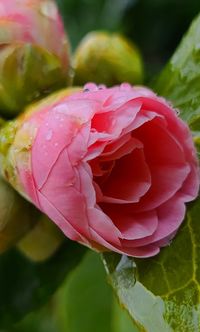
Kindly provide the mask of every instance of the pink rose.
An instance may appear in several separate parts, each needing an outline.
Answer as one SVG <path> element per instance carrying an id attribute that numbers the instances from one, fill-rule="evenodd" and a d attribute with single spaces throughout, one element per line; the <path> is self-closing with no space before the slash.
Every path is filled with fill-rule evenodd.
<path id="1" fill-rule="evenodd" d="M 189 128 L 178 116 L 175 111 L 163 98 L 158 97 L 151 91 L 142 87 L 133 88 L 127 84 L 112 88 L 88 84 L 83 91 L 69 96 L 63 96 L 54 101 L 36 106 L 36 111 L 28 113 L 17 131 L 14 142 L 9 152 L 22 192 L 42 211 L 48 215 L 69 238 L 101 251 L 108 249 L 135 257 L 148 257 L 157 254 L 162 246 L 168 244 L 183 221 L 186 209 L 185 203 L 195 199 L 199 188 L 199 169 L 194 146 Z M 28 143 L 22 137 L 31 137 Z"/>

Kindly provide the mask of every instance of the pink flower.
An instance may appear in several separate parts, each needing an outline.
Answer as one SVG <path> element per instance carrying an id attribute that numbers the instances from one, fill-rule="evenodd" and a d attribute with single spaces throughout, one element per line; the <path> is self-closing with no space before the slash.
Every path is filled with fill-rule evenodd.
<path id="1" fill-rule="evenodd" d="M 162 98 L 158 97 L 151 91 L 142 87 L 133 88 L 127 84 L 112 88 L 99 87 L 89 83 L 82 92 L 75 93 L 70 96 L 63 96 L 54 101 L 36 106 L 37 111 L 28 113 L 17 131 L 14 142 L 10 150 L 10 157 L 14 162 L 16 175 L 19 180 L 22 190 L 40 210 L 47 214 L 69 238 L 101 251 L 108 249 L 135 257 L 148 257 L 157 254 L 162 246 L 167 245 L 176 233 L 184 218 L 186 208 L 185 203 L 194 200 L 198 193 L 199 185 L 199 171 L 197 159 L 190 131 L 186 124 L 179 118 L 174 109 Z M 28 143 L 22 137 L 31 137 Z"/>

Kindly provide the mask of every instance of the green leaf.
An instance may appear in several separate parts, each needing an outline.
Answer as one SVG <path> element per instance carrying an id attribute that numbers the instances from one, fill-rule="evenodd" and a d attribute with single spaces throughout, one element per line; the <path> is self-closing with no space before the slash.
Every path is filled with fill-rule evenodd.
<path id="1" fill-rule="evenodd" d="M 200 55 L 200 14 L 193 22 L 188 32 L 180 44 L 175 53 L 163 71 L 154 84 L 154 89 L 159 94 L 165 97 L 169 100 L 171 100 L 174 106 L 180 109 L 181 113 L 180 114 L 183 120 L 187 121 L 192 128 L 198 119 L 198 130 L 200 130 Z"/>
<path id="2" fill-rule="evenodd" d="M 58 320 L 60 323 L 58 331 L 63 332 L 67 331 L 74 332 L 100 332 L 104 331 L 109 332 L 136 332 L 133 324 L 120 307 L 115 298 L 110 287 L 106 281 L 106 275 L 102 263 L 98 254 L 94 252 L 89 251 L 82 262 L 72 274 L 57 295 L 57 305 L 55 304 Z"/>
<path id="3" fill-rule="evenodd" d="M 0 331 L 1 332 L 68 332 L 118 332 L 137 332 L 132 322 L 125 311 L 121 309 L 114 296 L 112 290 L 106 281 L 106 275 L 99 255 L 89 250 L 84 258 L 75 270 L 71 273 L 62 286 L 46 305 L 41 309 L 34 312 L 25 317 L 24 319 L 5 331 Z"/>
<path id="4" fill-rule="evenodd" d="M 110 288 L 105 281 L 105 274 L 102 263 L 96 253 L 88 252 L 84 259 L 77 269 L 77 270 L 72 273 L 68 281 L 61 290 L 59 295 L 58 302 L 64 301 L 58 310 L 62 315 L 63 319 L 62 331 L 79 332 L 103 332 L 101 331 L 111 332 L 111 319 L 112 293 Z"/>
<path id="5" fill-rule="evenodd" d="M 113 301 L 113 311 L 112 328 L 113 328 L 112 332 L 138 332 L 139 330 L 130 318 L 130 317 L 126 311 L 119 305 L 118 301 L 114 298 Z M 106 331 L 106 330 L 107 329 L 103 330 Z"/>
<path id="6" fill-rule="evenodd" d="M 196 332 L 200 331 L 200 228 L 199 224 L 200 208 L 200 197 L 197 200 L 189 205 L 186 217 L 184 222 L 170 246 L 162 249 L 159 255 L 148 259 L 133 259 L 112 253 L 103 254 L 103 259 L 110 282 L 115 290 L 122 304 L 136 323 L 141 331 L 156 332 L 180 331 L 187 332 Z M 174 106 L 180 109 L 180 116 L 189 124 L 194 136 L 195 143 L 200 152 L 200 15 L 194 22 L 169 63 L 154 84 L 155 89 L 158 94 L 164 96 L 172 102 Z"/>
<path id="7" fill-rule="evenodd" d="M 63 332 L 58 329 L 58 325 L 55 318 L 54 311 L 54 304 L 52 300 L 50 301 L 43 307 L 36 311 L 32 312 L 23 318 L 23 320 L 5 330 L 5 329 L 1 330 L 0 328 L 0 332 L 53 332 Z M 67 331 L 62 331 L 65 332 Z"/>
<path id="8" fill-rule="evenodd" d="M 35 263 L 31 261 L 14 249 L 1 255 L 0 260 L 0 328 L 2 328 L 10 325 L 21 318 L 28 313 L 44 304 L 60 285 L 68 273 L 74 269 L 80 261 L 86 250 L 83 246 L 81 246 L 74 242 L 67 240 L 53 256 L 43 263 Z"/>

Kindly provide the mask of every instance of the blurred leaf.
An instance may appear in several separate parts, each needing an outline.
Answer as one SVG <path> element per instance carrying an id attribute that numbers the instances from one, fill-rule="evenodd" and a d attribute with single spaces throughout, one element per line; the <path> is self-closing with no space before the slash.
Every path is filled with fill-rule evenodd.
<path id="1" fill-rule="evenodd" d="M 60 291 L 57 299 L 58 303 L 57 307 L 57 312 L 60 317 L 59 321 L 63 321 L 59 332 L 69 331 L 72 332 L 100 332 L 104 331 L 109 332 L 136 332 L 130 318 L 125 315 L 113 296 L 113 294 L 111 289 L 106 282 L 106 275 L 102 263 L 98 254 L 93 252 L 89 251 L 82 262 L 75 271 L 71 274 L 69 279 L 62 289 Z M 116 322 L 120 322 L 121 317 L 121 325 L 117 325 Z"/>
<path id="2" fill-rule="evenodd" d="M 25 317 L 22 321 L 14 325 L 13 327 L 1 332 L 89 332 L 137 332 L 138 330 L 134 328 L 133 324 L 125 311 L 121 309 L 115 298 L 113 297 L 113 293 L 106 281 L 106 275 L 102 263 L 98 254 L 91 251 L 89 251 L 77 268 L 72 272 L 63 285 L 46 306 L 41 309 L 34 312 Z"/>
<path id="3" fill-rule="evenodd" d="M 112 328 L 112 332 L 138 332 L 139 330 L 130 318 L 128 314 L 119 304 L 115 298 L 113 300 L 113 305 Z"/>
<path id="4" fill-rule="evenodd" d="M 120 256 L 114 253 L 104 254 L 104 263 L 112 285 L 116 292 L 120 300 L 131 316 L 137 323 L 141 331 L 156 332 L 180 331 L 189 332 L 196 332 L 200 331 L 200 229 L 199 225 L 200 207 L 200 197 L 196 201 L 189 205 L 185 220 L 177 235 L 170 246 L 162 249 L 160 254 L 152 258 L 146 259 L 132 259 L 125 256 Z M 175 107 L 179 107 L 181 111 L 180 116 L 190 124 L 191 128 L 194 132 L 194 139 L 198 141 L 200 129 L 200 32 L 200 15 L 192 25 L 187 35 L 184 39 L 170 62 L 155 84 L 156 90 L 160 95 L 163 95 L 173 102 Z"/>
<path id="5" fill-rule="evenodd" d="M 61 331 L 80 332 L 103 332 L 101 331 L 111 332 L 112 300 L 112 293 L 110 288 L 105 281 L 105 275 L 102 264 L 97 254 L 89 252 L 82 263 L 70 277 L 64 288 L 60 290 L 59 298 L 63 301 L 62 308 L 58 307 L 57 311 L 62 313 L 64 325 Z"/>
<path id="6" fill-rule="evenodd" d="M 5 253 L 0 256 L 0 327 L 9 326 L 13 323 L 18 320 L 31 311 L 39 307 L 46 302 L 59 286 L 69 272 L 75 268 L 85 253 L 85 248 L 71 241 L 67 240 L 55 254 L 48 260 L 42 263 L 36 263 L 32 262 L 19 253 L 18 251 L 13 249 Z"/>
<path id="7" fill-rule="evenodd" d="M 24 319 L 13 326 L 5 330 L 0 330 L 0 332 L 53 332 L 62 332 L 58 330 L 58 326 L 54 313 L 54 308 L 53 304 L 51 299 L 51 301 L 39 310 L 33 312 L 27 315 Z M 69 331 L 65 331 L 63 332 L 67 332 Z"/>

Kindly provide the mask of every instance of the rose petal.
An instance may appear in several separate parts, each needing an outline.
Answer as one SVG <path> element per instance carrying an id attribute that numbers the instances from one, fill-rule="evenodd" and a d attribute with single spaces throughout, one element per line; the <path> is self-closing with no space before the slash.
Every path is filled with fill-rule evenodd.
<path id="1" fill-rule="evenodd" d="M 87 244 L 89 243 L 87 239 L 87 238 L 82 237 L 84 236 L 78 232 L 70 223 L 56 208 L 44 195 L 39 192 L 38 191 L 38 195 L 40 203 L 42 210 L 50 219 L 54 221 L 56 225 L 60 228 L 67 237 L 72 240 Z"/>
<path id="2" fill-rule="evenodd" d="M 148 166 L 145 160 L 144 154 L 142 149 L 136 148 L 133 152 L 127 155 L 116 161 L 116 163 L 109 177 L 101 187 L 104 196 L 103 199 L 104 202 L 117 202 L 116 199 L 128 203 L 138 202 L 143 195 L 149 190 L 151 183 L 151 177 Z"/>
<path id="3" fill-rule="evenodd" d="M 143 142 L 146 161 L 150 169 L 151 173 L 152 183 L 151 188 L 147 194 L 143 197 L 136 207 L 136 211 L 143 211 L 155 208 L 170 198 L 180 189 L 184 182 L 190 171 L 190 167 L 185 158 L 182 148 L 168 131 L 160 125 L 160 120 L 155 119 L 150 122 L 145 124 L 145 125 L 134 131 L 134 135 Z"/>
<path id="4" fill-rule="evenodd" d="M 120 245 L 120 241 L 119 238 L 121 234 L 119 230 L 117 228 L 113 223 L 112 221 L 100 208 L 96 207 L 97 208 L 90 209 L 89 208 L 87 212 L 90 225 L 90 227 L 91 235 L 93 229 L 97 234 L 110 243 L 114 245 Z M 95 242 L 96 241 L 93 237 L 92 235 L 92 238 Z"/>
<path id="5" fill-rule="evenodd" d="M 47 180 L 43 186 L 40 191 L 57 210 L 62 214 L 65 219 L 69 221 L 74 228 L 85 237 L 90 238 L 89 224 L 87 216 L 87 209 L 89 203 L 95 202 L 95 193 L 94 189 L 92 185 L 92 181 L 88 174 L 83 167 L 79 166 L 79 169 L 72 167 L 71 162 L 69 159 L 67 149 L 63 150 L 58 158 L 56 163 L 52 169 Z"/>
<path id="6" fill-rule="evenodd" d="M 160 249 L 156 246 L 152 245 L 145 246 L 138 248 L 128 248 L 124 246 L 123 247 L 121 246 L 118 247 L 114 246 L 108 242 L 102 237 L 94 231 L 92 229 L 91 233 L 92 232 L 93 239 L 98 243 L 99 243 L 104 247 L 116 252 L 120 254 L 124 254 L 140 258 L 145 258 L 153 256 L 159 253 Z"/>
<path id="7" fill-rule="evenodd" d="M 114 142 L 111 147 L 106 146 L 104 150 L 101 154 L 101 156 L 91 160 L 90 163 L 91 168 L 92 166 L 92 171 L 94 176 L 103 176 L 101 175 L 107 174 L 114 165 L 116 160 L 132 152 L 134 149 L 143 147 L 143 145 L 140 141 L 136 139 L 131 137 L 129 133 L 128 135 L 125 135 L 125 139 L 115 141 Z M 110 165 L 109 170 L 107 167 Z M 106 150 L 108 152 L 103 152 Z M 105 168 L 104 166 L 106 166 L 106 169 Z"/>
<path id="8" fill-rule="evenodd" d="M 186 210 L 185 205 L 181 197 L 178 194 L 168 201 L 164 203 L 156 209 L 157 213 L 158 221 L 158 226 L 154 234 L 148 237 L 145 237 L 142 239 L 130 241 L 129 245 L 127 240 L 123 240 L 123 244 L 127 246 L 136 247 L 138 247 L 154 243 L 164 238 L 165 238 L 171 234 L 176 231 L 183 221 L 184 220 L 185 210 Z"/>
<path id="9" fill-rule="evenodd" d="M 121 235 L 120 236 L 121 239 L 131 240 L 143 238 L 152 235 L 156 230 L 158 226 L 158 219 L 157 214 L 155 210 L 137 214 L 135 213 L 133 205 L 129 204 L 124 206 L 115 204 L 103 204 L 102 207 L 103 209 L 113 221 L 115 225 L 120 231 Z"/>
<path id="10" fill-rule="evenodd" d="M 40 209 L 41 209 L 37 193 L 32 172 L 29 170 L 19 168 L 19 170 L 18 170 L 21 182 L 26 193 L 26 197 L 27 199 L 30 198 L 33 203 Z"/>

